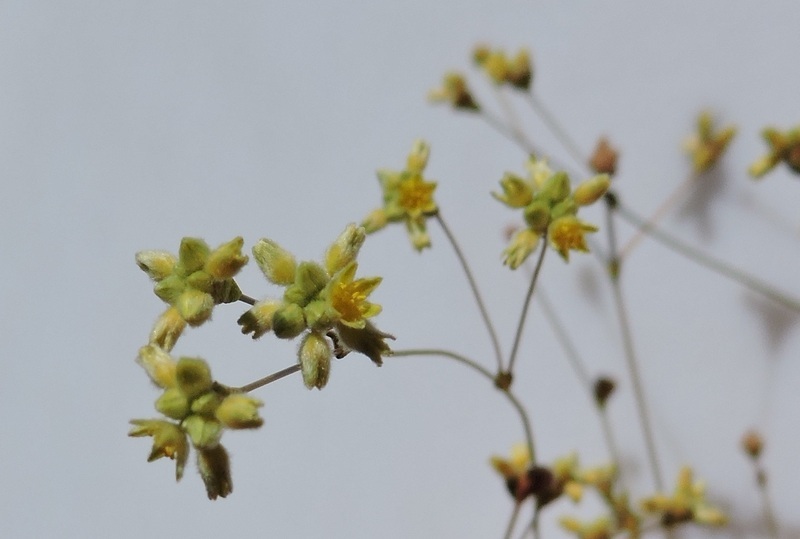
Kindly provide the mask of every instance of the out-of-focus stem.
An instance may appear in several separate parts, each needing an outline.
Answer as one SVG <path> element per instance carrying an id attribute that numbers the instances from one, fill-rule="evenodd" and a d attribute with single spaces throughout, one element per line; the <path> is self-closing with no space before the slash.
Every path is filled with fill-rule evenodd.
<path id="1" fill-rule="evenodd" d="M 582 169 L 587 169 L 587 162 L 578 145 L 561 125 L 556 118 L 542 102 L 531 91 L 525 94 L 527 100 L 536 114 L 540 117 L 547 127 L 559 141 L 576 164 Z"/>
<path id="2" fill-rule="evenodd" d="M 513 343 L 512 349 L 509 358 L 507 372 L 512 373 L 514 365 L 518 352 L 522 334 L 529 309 L 530 304 L 543 263 L 547 247 L 547 243 L 544 239 L 541 244 L 540 252 L 524 301 Z M 546 236 L 546 233 L 542 236 Z"/>

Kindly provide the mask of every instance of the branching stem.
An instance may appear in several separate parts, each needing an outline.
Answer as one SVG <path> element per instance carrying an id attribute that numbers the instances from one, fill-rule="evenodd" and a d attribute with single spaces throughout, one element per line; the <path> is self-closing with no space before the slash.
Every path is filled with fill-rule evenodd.
<path id="1" fill-rule="evenodd" d="M 545 238 L 541 243 L 540 253 L 525 297 L 517 328 L 515 335 L 513 344 L 508 363 L 507 372 L 512 373 L 514 365 L 518 352 L 521 339 L 530 304 L 543 263 L 547 249 L 547 243 Z M 546 232 L 542 235 L 546 237 Z"/>

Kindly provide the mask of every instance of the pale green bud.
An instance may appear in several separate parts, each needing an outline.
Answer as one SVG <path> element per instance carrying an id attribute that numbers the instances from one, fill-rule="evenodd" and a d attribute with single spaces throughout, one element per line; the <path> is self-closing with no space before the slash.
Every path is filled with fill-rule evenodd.
<path id="1" fill-rule="evenodd" d="M 215 304 L 236 302 L 241 298 L 242 293 L 236 282 L 232 279 L 226 279 L 225 281 L 215 281 L 210 292 L 212 296 Z"/>
<path id="2" fill-rule="evenodd" d="M 301 343 L 299 351 L 299 360 L 304 383 L 308 389 L 316 388 L 321 389 L 327 384 L 329 378 L 330 372 L 332 350 L 325 336 L 315 332 L 308 332 Z"/>
<path id="3" fill-rule="evenodd" d="M 139 268 L 146 272 L 150 278 L 156 281 L 160 281 L 171 275 L 177 263 L 177 257 L 166 251 L 152 250 L 142 251 L 136 254 L 136 262 Z"/>
<path id="4" fill-rule="evenodd" d="M 366 238 L 366 232 L 364 228 L 351 223 L 345 229 L 329 248 L 325 256 L 325 266 L 329 275 L 333 275 L 352 261 L 356 259 L 358 253 Z"/>
<path id="5" fill-rule="evenodd" d="M 186 237 L 182 239 L 179 250 L 179 267 L 181 275 L 188 275 L 203 268 L 211 250 L 203 239 Z"/>
<path id="6" fill-rule="evenodd" d="M 326 271 L 318 264 L 313 262 L 302 262 L 298 265 L 295 277 L 295 283 L 286 288 L 284 295 L 285 302 L 294 303 L 300 306 L 304 306 L 322 290 L 325 288 L 330 278 Z"/>
<path id="7" fill-rule="evenodd" d="M 253 339 L 257 339 L 272 329 L 273 323 L 273 317 L 275 313 L 284 303 L 278 300 L 268 299 L 257 303 L 240 317 L 237 322 L 242 328 L 241 330 L 243 334 L 252 333 Z"/>
<path id="8" fill-rule="evenodd" d="M 260 239 L 252 249 L 255 260 L 265 277 L 272 283 L 285 286 L 291 284 L 295 281 L 296 263 L 294 256 L 275 242 L 268 239 Z"/>
<path id="9" fill-rule="evenodd" d="M 600 174 L 583 182 L 574 189 L 573 196 L 575 201 L 579 206 L 584 206 L 592 204 L 606 193 L 610 186 L 610 178 L 608 174 Z"/>
<path id="10" fill-rule="evenodd" d="M 258 414 L 258 408 L 263 407 L 263 402 L 258 399 L 254 398 L 242 393 L 232 393 L 223 400 L 216 410 L 215 416 L 224 426 L 234 429 L 241 429 L 258 428 L 263 424 L 263 420 Z"/>
<path id="11" fill-rule="evenodd" d="M 193 399 L 206 392 L 211 389 L 213 382 L 208 364 L 203 360 L 199 358 L 181 357 L 177 363 L 176 372 L 176 378 L 177 386 L 186 394 L 189 399 Z"/>
<path id="12" fill-rule="evenodd" d="M 505 173 L 503 178 L 499 182 L 503 190 L 502 194 L 492 192 L 492 194 L 495 198 L 512 208 L 522 208 L 529 204 L 533 198 L 533 191 L 530 184 L 522 178 L 512 173 Z"/>
<path id="13" fill-rule="evenodd" d="M 157 345 L 150 344 L 139 349 L 137 361 L 145 370 L 152 381 L 161 388 L 167 388 L 176 386 L 176 380 L 177 362 L 165 351 Z"/>
<path id="14" fill-rule="evenodd" d="M 205 322 L 211 316 L 214 305 L 214 299 L 210 294 L 194 289 L 186 289 L 178 298 L 174 305 L 180 314 L 189 325 L 194 326 L 198 326 Z"/>
<path id="15" fill-rule="evenodd" d="M 332 307 L 328 301 L 322 300 L 314 300 L 307 305 L 303 309 L 307 326 L 312 329 L 320 331 L 330 328 L 333 324 L 340 316 L 338 312 Z"/>
<path id="16" fill-rule="evenodd" d="M 362 222 L 361 225 L 367 234 L 371 234 L 380 230 L 386 226 L 388 222 L 388 217 L 386 212 L 383 208 L 379 208 L 370 213 Z"/>
<path id="17" fill-rule="evenodd" d="M 420 139 L 416 139 L 413 144 L 412 149 L 408 156 L 406 170 L 413 173 L 417 174 L 421 173 L 424 169 L 426 167 L 430 151 L 429 145 L 424 141 Z"/>
<path id="18" fill-rule="evenodd" d="M 545 181 L 541 189 L 541 195 L 554 203 L 557 203 L 562 201 L 569 196 L 571 190 L 569 177 L 564 171 L 558 171 Z"/>
<path id="19" fill-rule="evenodd" d="M 153 436 L 153 446 L 148 459 L 148 463 L 165 456 L 176 461 L 176 480 L 180 480 L 183 474 L 189 451 L 185 433 L 176 425 L 170 422 L 161 420 L 130 420 L 131 424 L 136 426 L 127 434 L 132 437 Z"/>
<path id="20" fill-rule="evenodd" d="M 192 272 L 186 279 L 186 284 L 187 286 L 206 293 L 210 293 L 214 282 L 213 278 L 210 274 L 203 270 Z"/>
<path id="21" fill-rule="evenodd" d="M 232 482 L 230 468 L 229 458 L 226 451 L 222 445 L 217 445 L 216 447 L 198 450 L 197 465 L 202 479 L 206 487 L 208 498 L 212 501 L 218 497 L 225 497 L 232 492 Z"/>
<path id="22" fill-rule="evenodd" d="M 170 275 L 156 283 L 154 291 L 157 296 L 165 302 L 169 304 L 174 304 L 186 288 L 186 284 L 183 278 L 177 275 Z"/>
<path id="23" fill-rule="evenodd" d="M 193 414 L 184 419 L 181 424 L 183 429 L 189 437 L 194 447 L 198 449 L 212 448 L 218 445 L 223 431 L 222 425 L 217 420 L 201 416 L 202 415 Z"/>
<path id="24" fill-rule="evenodd" d="M 248 261 L 248 257 L 242 254 L 243 237 L 237 237 L 232 240 L 223 244 L 211 253 L 206 261 L 204 268 L 213 278 L 220 281 L 234 277 L 239 271 Z"/>
<path id="25" fill-rule="evenodd" d="M 202 415 L 208 417 L 214 416 L 216 410 L 224 398 L 213 390 L 200 395 L 191 402 L 191 410 L 193 413 Z"/>
<path id="26" fill-rule="evenodd" d="M 578 210 L 578 206 L 575 201 L 571 198 L 567 198 L 559 203 L 552 207 L 551 212 L 551 220 L 554 221 L 559 218 L 564 216 L 571 215 L 576 215 Z"/>
<path id="27" fill-rule="evenodd" d="M 184 419 L 189 412 L 189 400 L 184 392 L 176 387 L 173 387 L 166 390 L 157 400 L 154 407 L 161 413 L 170 418 L 178 420 Z"/>
<path id="28" fill-rule="evenodd" d="M 272 318 L 272 327 L 273 331 L 278 338 L 290 339 L 295 337 L 307 329 L 302 307 L 293 303 L 286 303 L 276 310 Z"/>
<path id="29" fill-rule="evenodd" d="M 550 207 L 546 202 L 539 200 L 535 200 L 526 206 L 524 212 L 524 218 L 530 229 L 539 233 L 543 232 L 547 227 L 550 222 L 551 216 Z"/>
<path id="30" fill-rule="evenodd" d="M 169 307 L 157 320 L 150 335 L 149 343 L 154 344 L 161 348 L 167 352 L 171 351 L 187 324 L 175 307 Z"/>

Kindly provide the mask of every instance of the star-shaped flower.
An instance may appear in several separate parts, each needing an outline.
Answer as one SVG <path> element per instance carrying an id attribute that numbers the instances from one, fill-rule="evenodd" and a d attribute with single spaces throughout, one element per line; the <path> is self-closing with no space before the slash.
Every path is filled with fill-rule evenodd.
<path id="1" fill-rule="evenodd" d="M 762 136 L 769 146 L 771 150 L 752 164 L 749 170 L 750 174 L 755 178 L 760 178 L 775 167 L 781 162 L 785 162 L 788 167 L 796 173 L 800 174 L 800 126 L 799 126 L 785 132 L 781 132 L 774 128 L 770 127 L 765 128 L 762 132 Z"/>

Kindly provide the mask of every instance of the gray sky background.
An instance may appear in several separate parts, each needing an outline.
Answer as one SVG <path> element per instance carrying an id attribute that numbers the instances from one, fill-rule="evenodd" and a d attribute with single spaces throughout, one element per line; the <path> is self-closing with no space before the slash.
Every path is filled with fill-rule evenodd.
<path id="1" fill-rule="evenodd" d="M 297 376 L 262 389 L 264 427 L 256 432 L 226 432 L 224 443 L 232 455 L 234 494 L 210 503 L 192 464 L 176 486 L 172 461 L 145 462 L 151 441 L 126 438 L 129 418 L 154 416 L 157 393 L 133 359 L 163 307 L 134 261 L 135 251 L 152 248 L 176 250 L 182 235 L 203 236 L 212 246 L 242 234 L 248 249 L 261 237 L 273 238 L 303 259 L 316 259 L 349 221 L 358 221 L 381 202 L 375 168 L 401 168 L 413 140 L 422 136 L 433 146 L 427 175 L 438 181 L 437 200 L 470 259 L 508 353 L 527 278 L 500 265 L 504 228 L 519 217 L 487 196 L 505 171 L 523 172 L 524 153 L 480 121 L 425 102 L 426 94 L 448 69 L 468 70 L 470 50 L 479 40 L 511 50 L 527 45 L 534 53 L 536 92 L 587 152 L 603 133 L 623 152 L 616 189 L 639 212 L 650 214 L 689 172 L 679 146 L 702 108 L 741 129 L 719 173 L 684 201 L 663 223 L 676 235 L 798 296 L 798 180 L 781 169 L 757 185 L 745 177 L 746 166 L 766 150 L 757 133 L 766 123 L 787 129 L 800 121 L 797 97 L 800 4 L 794 2 L 694 1 L 642 2 L 405 1 L 401 2 L 103 2 L 1 2 L 0 7 L 0 153 L 4 167 L 0 194 L 4 263 L 0 266 L 3 338 L 0 347 L 0 407 L 4 429 L 0 449 L 0 522 L 7 537 L 200 537 L 259 533 L 271 537 L 500 537 L 512 506 L 503 485 L 487 464 L 490 454 L 503 454 L 523 436 L 514 411 L 484 380 L 465 368 L 438 358 L 396 358 L 378 370 L 366 358 L 351 356 L 335 365 L 327 389 L 308 393 Z M 800 335 L 796 318 L 650 241 L 633 254 L 622 276 L 668 484 L 685 462 L 708 481 L 710 496 L 731 510 L 735 522 L 758 536 L 759 505 L 750 467 L 737 446 L 742 431 L 757 424 L 769 440 L 766 457 L 777 514 L 785 526 L 797 532 L 797 420 Z M 358 273 L 385 277 L 373 298 L 384 306 L 377 325 L 397 335 L 396 348 L 441 347 L 466 353 L 492 366 L 491 348 L 452 251 L 432 223 L 433 250 L 417 255 L 399 226 L 368 239 Z M 625 477 L 636 496 L 650 492 L 650 483 L 609 291 L 594 257 L 577 255 L 569 266 L 549 255 L 541 280 L 594 373 L 614 374 L 621 388 L 610 409 L 629 468 Z M 525 334 L 516 388 L 531 412 L 542 462 L 578 449 L 586 465 L 607 459 L 595 414 L 536 307 Z M 293 363 L 296 344 L 244 338 L 235 323 L 244 304 L 216 308 L 213 322 L 186 334 L 173 352 L 208 358 L 217 380 L 237 386 Z M 566 161 L 566 155 L 520 99 L 513 100 L 521 120 L 535 142 Z M 246 293 L 260 298 L 276 292 L 252 265 L 238 279 Z M 563 501 L 545 513 L 545 531 L 563 513 L 594 516 L 599 508 L 590 500 L 579 509 Z M 475 91 L 498 113 L 489 86 L 472 72 Z M 601 213 L 591 209 L 585 218 L 600 223 Z"/>

